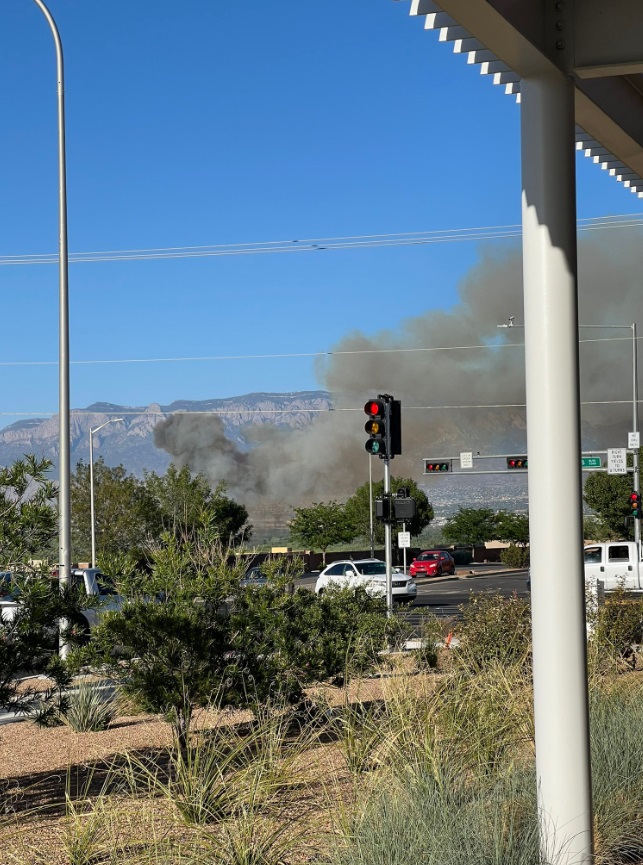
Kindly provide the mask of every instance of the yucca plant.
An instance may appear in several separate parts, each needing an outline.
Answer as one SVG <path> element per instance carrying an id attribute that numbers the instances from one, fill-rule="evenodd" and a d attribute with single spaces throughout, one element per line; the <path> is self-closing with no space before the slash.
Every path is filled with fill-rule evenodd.
<path id="1" fill-rule="evenodd" d="M 105 682 L 90 682 L 86 680 L 81 680 L 77 687 L 67 695 L 67 703 L 62 714 L 64 721 L 76 732 L 93 732 L 107 729 L 116 714 L 115 698 L 110 689 L 111 685 Z"/>

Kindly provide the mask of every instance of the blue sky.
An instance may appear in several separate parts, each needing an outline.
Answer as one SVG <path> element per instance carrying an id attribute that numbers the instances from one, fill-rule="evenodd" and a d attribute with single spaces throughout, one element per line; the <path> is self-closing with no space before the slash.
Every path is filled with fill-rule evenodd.
<path id="1" fill-rule="evenodd" d="M 49 0 L 65 48 L 70 252 L 176 247 L 406 232 L 519 223 L 520 215 L 519 110 L 515 102 L 408 16 L 408 3 L 385 0 L 234 2 L 219 0 L 110 0 Z M 449 308 L 457 299 L 458 282 L 479 258 L 478 246 L 473 242 L 343 251 L 72 264 L 70 268 L 71 358 L 77 361 L 326 351 L 351 329 L 372 333 L 430 309 Z M 57 250 L 57 184 L 55 62 L 50 32 L 33 0 L 13 0 L 0 8 L 0 101 L 4 110 L 0 146 L 0 256 L 51 253 Z M 254 391 L 290 391 L 317 387 L 312 360 L 305 358 L 72 366 L 72 405 L 77 408 L 98 400 L 132 405 L 229 396 Z M 57 360 L 57 267 L 50 265 L 0 266 L 4 362 Z M 24 414 L 56 412 L 56 366 L 0 366 L 2 426 Z M 578 158 L 578 216 L 643 212 L 643 204 L 587 160 Z"/>

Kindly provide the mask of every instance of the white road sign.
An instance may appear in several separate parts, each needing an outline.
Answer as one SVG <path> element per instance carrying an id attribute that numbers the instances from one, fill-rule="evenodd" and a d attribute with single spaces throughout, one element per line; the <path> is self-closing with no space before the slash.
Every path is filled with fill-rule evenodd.
<path id="1" fill-rule="evenodd" d="M 637 432 L 628 432 L 628 449 L 635 449 L 640 447 L 640 434 L 637 430 Z"/>
<path id="2" fill-rule="evenodd" d="M 410 532 L 398 532 L 398 548 L 410 548 L 411 545 L 410 540 Z"/>
<path id="3" fill-rule="evenodd" d="M 627 474 L 626 449 L 624 448 L 614 448 L 607 451 L 608 461 L 608 474 Z"/>
<path id="4" fill-rule="evenodd" d="M 473 461 L 472 452 L 460 452 L 460 469 L 469 469 L 473 468 Z"/>

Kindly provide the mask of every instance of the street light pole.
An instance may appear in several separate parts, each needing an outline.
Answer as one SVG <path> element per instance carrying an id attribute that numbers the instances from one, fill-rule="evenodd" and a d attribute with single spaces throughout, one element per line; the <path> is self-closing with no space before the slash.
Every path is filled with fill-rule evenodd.
<path id="1" fill-rule="evenodd" d="M 71 520 L 70 487 L 70 409 L 69 386 L 69 322 L 66 175 L 65 123 L 63 49 L 57 26 L 48 8 L 42 0 L 34 0 L 46 19 L 55 43 L 57 70 L 58 144 L 59 194 L 59 550 L 58 559 L 60 588 L 68 585 L 71 569 Z M 65 642 L 60 642 L 60 655 L 66 657 L 68 648 Z M 62 634 L 66 623 L 61 623 Z"/>
<path id="2" fill-rule="evenodd" d="M 93 449 L 93 434 L 104 428 L 111 423 L 122 421 L 124 418 L 114 418 L 107 421 L 95 428 L 90 428 L 89 433 L 90 489 L 90 511 L 91 533 L 91 567 L 95 569 L 96 565 L 95 523 L 94 477 L 93 466 L 94 466 Z"/>

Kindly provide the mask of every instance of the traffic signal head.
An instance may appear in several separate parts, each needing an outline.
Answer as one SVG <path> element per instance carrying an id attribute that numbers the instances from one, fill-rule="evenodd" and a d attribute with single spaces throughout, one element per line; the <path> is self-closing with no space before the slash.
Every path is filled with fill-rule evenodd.
<path id="1" fill-rule="evenodd" d="M 424 462 L 425 466 L 424 473 L 429 474 L 444 472 L 450 472 L 452 469 L 452 461 L 447 459 L 439 460 L 435 460 L 425 459 Z"/>
<path id="2" fill-rule="evenodd" d="M 632 492 L 630 495 L 631 516 L 636 519 L 641 519 L 642 515 L 641 506 L 641 497 L 640 493 L 636 492 Z"/>
<path id="3" fill-rule="evenodd" d="M 386 405 L 384 401 L 379 399 L 372 399 L 367 402 L 364 407 L 364 411 L 369 417 L 365 425 L 365 430 L 370 437 L 365 444 L 365 449 L 372 455 L 386 456 Z"/>
<path id="4" fill-rule="evenodd" d="M 528 460 L 526 456 L 515 456 L 513 457 L 507 457 L 506 461 L 507 469 L 511 470 L 524 469 L 528 469 Z"/>

